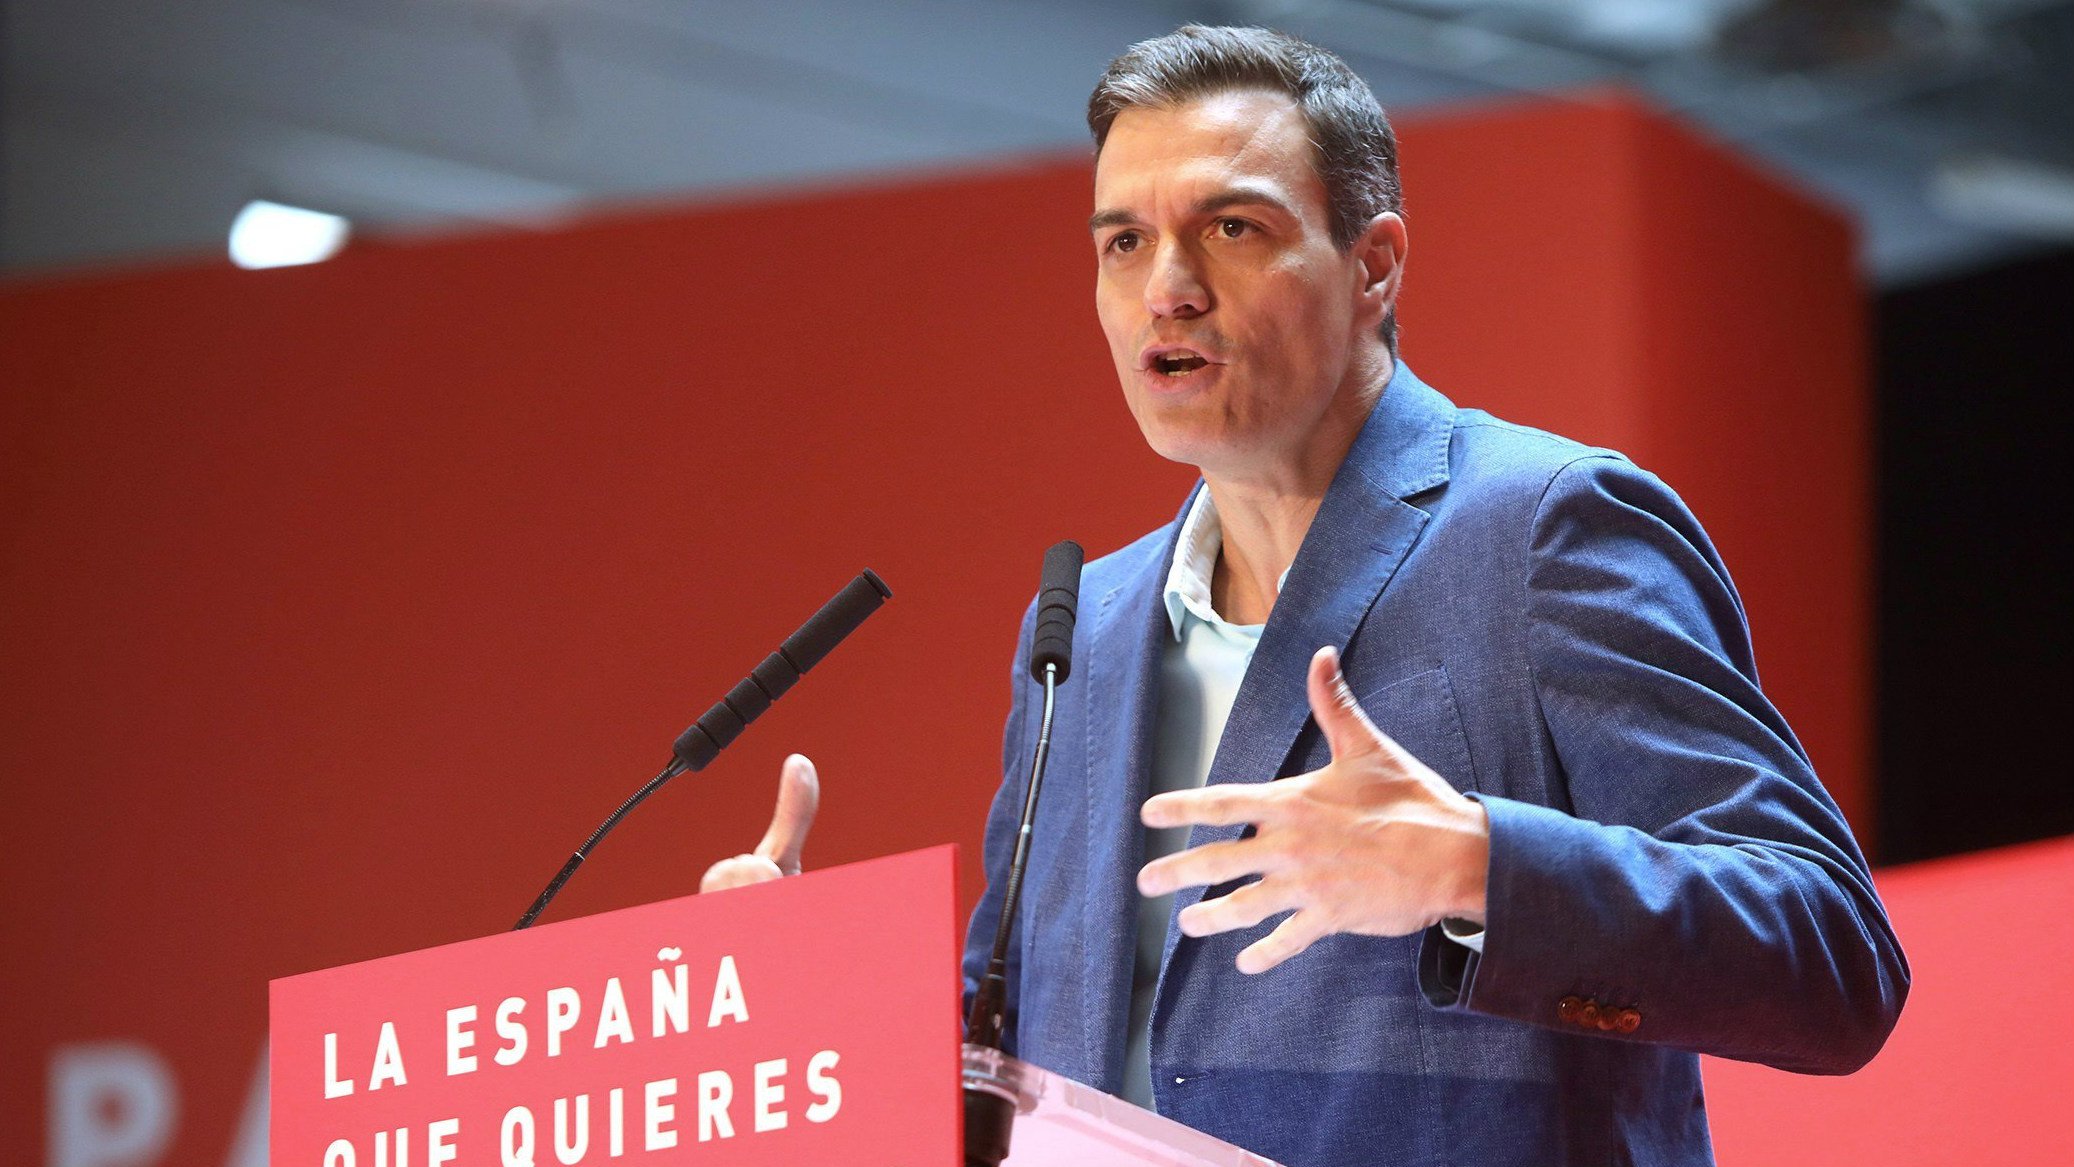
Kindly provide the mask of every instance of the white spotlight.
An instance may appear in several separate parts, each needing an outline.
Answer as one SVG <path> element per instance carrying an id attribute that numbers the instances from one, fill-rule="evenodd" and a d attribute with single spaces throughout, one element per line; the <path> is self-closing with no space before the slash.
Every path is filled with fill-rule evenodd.
<path id="1" fill-rule="evenodd" d="M 350 233 L 350 222 L 339 216 L 264 200 L 253 200 L 240 211 L 229 230 L 229 252 L 232 262 L 241 268 L 255 269 L 315 263 L 331 258 L 343 247 Z"/>

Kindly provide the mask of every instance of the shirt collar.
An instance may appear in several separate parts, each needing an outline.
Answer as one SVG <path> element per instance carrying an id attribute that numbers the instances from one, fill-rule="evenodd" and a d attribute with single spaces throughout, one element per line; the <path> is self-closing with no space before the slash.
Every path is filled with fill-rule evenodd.
<path id="1" fill-rule="evenodd" d="M 1230 625 L 1213 609 L 1211 581 L 1222 546 L 1221 523 L 1209 490 L 1205 487 L 1198 491 L 1183 521 L 1162 597 L 1176 641 L 1181 640 L 1188 616 L 1215 625 Z M 1286 569 L 1277 580 L 1277 592 L 1285 585 L 1289 573 Z"/>

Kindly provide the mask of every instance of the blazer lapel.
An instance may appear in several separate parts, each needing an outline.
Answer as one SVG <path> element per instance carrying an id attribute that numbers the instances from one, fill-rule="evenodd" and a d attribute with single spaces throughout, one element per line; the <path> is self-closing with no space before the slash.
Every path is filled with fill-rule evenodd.
<path id="1" fill-rule="evenodd" d="M 1428 513 L 1402 500 L 1445 483 L 1454 412 L 1452 403 L 1417 380 L 1401 362 L 1337 473 L 1292 566 L 1237 695 L 1206 782 L 1260 783 L 1280 777 L 1296 738 L 1310 718 L 1304 682 L 1309 659 L 1323 645 L 1345 648 L 1425 527 Z M 1188 845 L 1240 838 L 1243 827 L 1194 827 Z M 1174 912 L 1202 899 L 1210 889 L 1192 888 L 1175 895 Z M 1169 921 L 1167 957 L 1181 934 Z"/>

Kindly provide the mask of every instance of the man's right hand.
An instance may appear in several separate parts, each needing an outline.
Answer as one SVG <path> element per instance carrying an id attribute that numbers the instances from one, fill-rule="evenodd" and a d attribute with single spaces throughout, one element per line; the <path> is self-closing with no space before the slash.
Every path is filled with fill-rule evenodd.
<path id="1" fill-rule="evenodd" d="M 699 889 L 703 893 L 763 882 L 801 873 L 801 850 L 819 804 L 818 776 L 810 759 L 794 753 L 786 759 L 781 769 L 780 786 L 775 813 L 766 834 L 753 852 L 717 862 L 704 873 Z"/>

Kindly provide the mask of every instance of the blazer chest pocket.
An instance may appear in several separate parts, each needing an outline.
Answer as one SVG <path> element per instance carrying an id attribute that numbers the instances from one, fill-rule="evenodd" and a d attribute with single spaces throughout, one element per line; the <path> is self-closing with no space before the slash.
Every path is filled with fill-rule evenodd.
<path id="1" fill-rule="evenodd" d="M 1432 668 L 1356 693 L 1356 700 L 1379 729 L 1460 791 L 1480 791 L 1471 754 L 1446 669 L 1437 663 Z"/>

